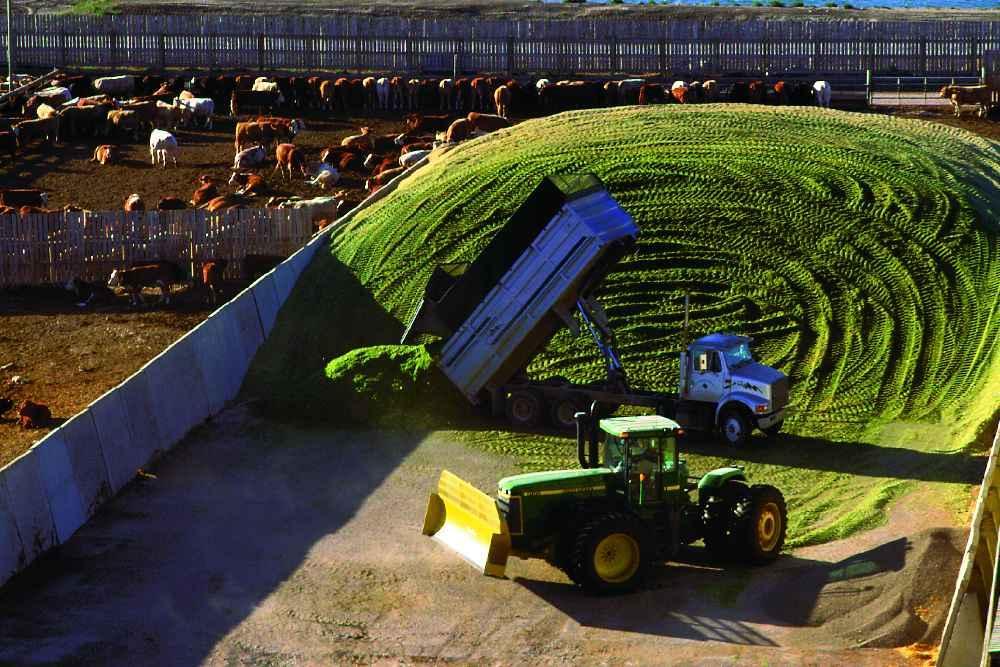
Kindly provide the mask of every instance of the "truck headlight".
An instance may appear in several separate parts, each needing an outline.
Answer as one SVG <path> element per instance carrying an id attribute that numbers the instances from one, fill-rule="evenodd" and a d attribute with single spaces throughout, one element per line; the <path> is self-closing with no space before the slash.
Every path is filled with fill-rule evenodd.
<path id="1" fill-rule="evenodd" d="M 755 408 L 755 412 L 759 414 L 767 413 L 768 409 L 768 403 L 762 403 L 760 404 L 756 404 Z"/>

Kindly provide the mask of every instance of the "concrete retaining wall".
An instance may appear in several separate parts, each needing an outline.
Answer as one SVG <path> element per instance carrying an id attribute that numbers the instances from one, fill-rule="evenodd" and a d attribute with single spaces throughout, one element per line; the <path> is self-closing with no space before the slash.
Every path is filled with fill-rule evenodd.
<path id="1" fill-rule="evenodd" d="M 237 394 L 255 354 L 272 329 L 278 314 L 298 279 L 320 247 L 326 244 L 332 230 L 396 189 L 401 181 L 429 160 L 424 159 L 380 189 L 222 307 L 116 387 L 107 392 L 0 471 L 0 585 L 48 549 L 69 539 L 103 504 L 135 477 L 138 470 L 183 439 L 190 430 L 223 409 Z"/>
<path id="2" fill-rule="evenodd" d="M 998 543 L 1000 539 L 1000 473 L 997 468 L 1000 457 L 1000 426 L 998 424 L 971 523 L 970 532 L 942 636 L 937 662 L 938 667 L 966 667 L 989 664 L 988 646 L 995 619 L 997 600 Z"/>

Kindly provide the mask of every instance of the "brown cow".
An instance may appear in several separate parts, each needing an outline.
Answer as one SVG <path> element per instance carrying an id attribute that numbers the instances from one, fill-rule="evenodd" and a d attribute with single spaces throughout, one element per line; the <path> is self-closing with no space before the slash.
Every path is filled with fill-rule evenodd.
<path id="1" fill-rule="evenodd" d="M 494 115 L 475 112 L 469 112 L 467 118 L 474 128 L 483 132 L 491 132 L 511 126 L 511 123 L 506 119 L 502 117 Z"/>
<path id="2" fill-rule="evenodd" d="M 14 125 L 12 130 L 17 138 L 18 147 L 22 147 L 28 145 L 34 141 L 44 138 L 52 145 L 57 145 L 60 125 L 60 116 L 56 116 L 46 119 L 41 119 L 27 120 L 19 122 Z"/>
<path id="3" fill-rule="evenodd" d="M 449 125 L 445 137 L 445 141 L 449 143 L 459 142 L 468 138 L 474 128 L 471 122 L 467 119 L 458 119 Z"/>
<path id="4" fill-rule="evenodd" d="M 149 286 L 158 286 L 161 291 L 161 303 L 167 305 L 170 301 L 170 285 L 177 283 L 184 283 L 188 282 L 178 265 L 169 261 L 151 261 L 147 263 L 138 264 L 128 269 L 115 269 L 112 273 L 107 284 L 110 289 L 122 288 L 129 294 L 132 305 L 140 306 L 140 294 L 143 288 Z"/>
<path id="5" fill-rule="evenodd" d="M 939 97 L 947 99 L 952 104 L 956 118 L 961 116 L 961 106 L 974 105 L 978 107 L 978 114 L 980 118 L 985 118 L 992 103 L 992 90 L 988 85 L 966 86 L 949 85 L 942 88 L 939 93 Z"/>
<path id="6" fill-rule="evenodd" d="M 228 260 L 223 258 L 213 259 L 203 261 L 202 266 L 202 280 L 204 287 L 209 291 L 206 300 L 210 305 L 215 305 L 218 300 L 218 294 L 222 291 L 224 271 L 228 264 Z"/>
<path id="7" fill-rule="evenodd" d="M 505 119 L 509 116 L 512 94 L 510 89 L 505 85 L 500 85 L 494 92 L 494 100 L 497 111 L 497 115 Z"/>
<path id="8" fill-rule="evenodd" d="M 160 198 L 160 199 L 157 205 L 157 210 L 184 210 L 188 208 L 188 204 L 178 197 L 170 196 Z"/>
<path id="9" fill-rule="evenodd" d="M 200 207 L 201 208 L 213 212 L 232 209 L 244 208 L 251 203 L 248 198 L 238 194 L 226 194 L 212 199 Z"/>
<path id="10" fill-rule="evenodd" d="M 244 195 L 252 197 L 265 195 L 267 191 L 267 186 L 263 177 L 257 174 L 234 172 L 229 181 L 229 185 L 236 185 L 240 186 L 236 193 L 240 195 Z"/>
<path id="11" fill-rule="evenodd" d="M 319 94 L 320 104 L 322 108 L 328 111 L 334 110 L 336 93 L 335 86 L 335 82 L 330 80 L 324 79 L 319 84 Z"/>
<path id="12" fill-rule="evenodd" d="M 117 146 L 107 144 L 103 144 L 96 147 L 89 162 L 102 164 L 102 166 L 118 162 L 120 158 L 120 153 Z"/>
<path id="13" fill-rule="evenodd" d="M 446 131 L 451 124 L 455 119 L 454 115 L 449 114 L 437 115 L 424 115 L 417 113 L 406 115 L 404 120 L 407 127 L 407 134 L 412 134 L 420 132 L 427 132 Z"/>
<path id="14" fill-rule="evenodd" d="M 16 208 L 23 206 L 43 207 L 47 206 L 48 200 L 48 194 L 38 189 L 8 189 L 0 190 L 0 206 Z"/>
<path id="15" fill-rule="evenodd" d="M 490 107 L 489 102 L 491 95 L 491 91 L 489 83 L 485 77 L 476 77 L 471 80 L 470 86 L 473 94 L 472 107 L 474 111 L 485 111 Z"/>
<path id="16" fill-rule="evenodd" d="M 384 185 L 397 176 L 403 173 L 407 169 L 404 167 L 395 167 L 397 168 L 387 169 L 367 180 L 366 181 L 365 186 L 366 190 L 373 192 Z"/>
<path id="17" fill-rule="evenodd" d="M 44 428 L 49 425 L 51 418 L 51 411 L 46 405 L 35 403 L 27 399 L 18 404 L 18 419 L 20 427 L 25 429 Z"/>
<path id="18" fill-rule="evenodd" d="M 145 211 L 145 204 L 139 194 L 133 193 L 126 198 L 123 203 L 123 210 L 127 212 L 140 212 Z"/>
<path id="19" fill-rule="evenodd" d="M 356 149 L 363 152 L 372 152 L 373 146 L 370 127 L 362 127 L 360 135 L 352 135 L 344 138 L 341 142 L 341 146 Z"/>
<path id="20" fill-rule="evenodd" d="M 305 160 L 304 151 L 293 144 L 285 143 L 278 145 L 276 149 L 276 166 L 272 173 L 279 170 L 284 179 L 285 170 L 287 169 L 289 181 L 293 176 L 293 170 L 298 169 L 304 177 L 310 176 L 305 166 Z"/>
<path id="21" fill-rule="evenodd" d="M 141 125 L 139 119 L 134 110 L 113 110 L 108 112 L 107 117 L 107 127 L 106 134 L 109 135 L 114 131 L 120 134 L 127 134 L 131 133 L 135 141 L 139 140 Z"/>
<path id="22" fill-rule="evenodd" d="M 210 178 L 202 181 L 202 185 L 194 192 L 190 201 L 191 206 L 201 207 L 210 201 L 220 196 L 218 188 L 214 181 Z"/>

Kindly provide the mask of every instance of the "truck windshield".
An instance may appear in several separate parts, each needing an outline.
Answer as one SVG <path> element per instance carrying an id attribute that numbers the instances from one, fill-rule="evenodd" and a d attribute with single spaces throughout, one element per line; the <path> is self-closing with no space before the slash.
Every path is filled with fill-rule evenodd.
<path id="1" fill-rule="evenodd" d="M 744 342 L 723 351 L 728 367 L 736 367 L 749 362 L 753 360 L 748 343 Z"/>

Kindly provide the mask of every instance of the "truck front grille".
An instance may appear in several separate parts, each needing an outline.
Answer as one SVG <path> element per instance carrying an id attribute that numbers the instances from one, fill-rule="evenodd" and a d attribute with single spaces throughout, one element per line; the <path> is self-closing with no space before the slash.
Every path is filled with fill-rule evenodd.
<path id="1" fill-rule="evenodd" d="M 778 380 L 773 384 L 771 393 L 773 411 L 777 411 L 786 406 L 788 402 L 788 381 L 787 376 Z"/>

